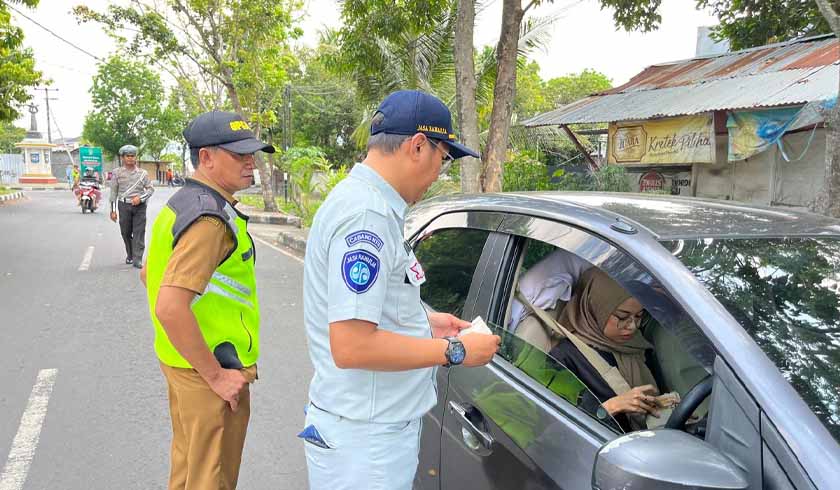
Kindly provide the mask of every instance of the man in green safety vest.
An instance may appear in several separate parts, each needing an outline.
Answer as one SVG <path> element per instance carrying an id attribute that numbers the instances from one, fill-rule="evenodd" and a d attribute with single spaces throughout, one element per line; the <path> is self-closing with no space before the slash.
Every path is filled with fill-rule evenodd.
<path id="1" fill-rule="evenodd" d="M 167 203 L 154 222 L 147 261 L 140 275 L 147 287 L 150 311 L 155 330 L 154 348 L 167 381 L 172 429 L 171 462 L 169 489 L 192 490 L 235 489 L 250 412 L 249 384 L 257 378 L 256 364 L 259 352 L 260 316 L 255 277 L 255 246 L 247 230 L 247 217 L 236 210 L 233 193 L 250 186 L 255 166 L 254 154 L 258 151 L 273 153 L 274 147 L 257 140 L 245 121 L 235 113 L 215 111 L 198 115 L 183 132 L 196 173 Z"/>

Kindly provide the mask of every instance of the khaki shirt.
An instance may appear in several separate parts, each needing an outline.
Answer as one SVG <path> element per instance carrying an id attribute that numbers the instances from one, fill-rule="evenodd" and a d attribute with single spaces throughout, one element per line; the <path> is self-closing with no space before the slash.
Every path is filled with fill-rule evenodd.
<path id="1" fill-rule="evenodd" d="M 213 273 L 235 247 L 235 238 L 233 234 L 223 222 L 216 217 L 208 216 L 202 216 L 185 230 L 178 241 L 168 262 L 162 280 L 161 286 L 172 286 L 190 290 L 198 294 L 203 293 Z M 232 195 L 206 179 L 197 176 L 193 179 L 215 190 L 234 206 L 238 202 Z"/>
<path id="2" fill-rule="evenodd" d="M 118 167 L 114 169 L 110 186 L 110 202 L 113 203 L 119 200 L 129 199 L 138 195 L 143 202 L 150 197 L 154 192 L 154 188 L 146 170 L 142 169 L 136 165 L 132 171 L 125 167 Z"/>

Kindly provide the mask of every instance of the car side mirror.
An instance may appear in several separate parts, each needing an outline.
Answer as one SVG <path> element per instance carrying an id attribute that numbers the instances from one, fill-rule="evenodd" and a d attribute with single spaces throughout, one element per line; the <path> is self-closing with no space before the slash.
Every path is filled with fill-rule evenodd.
<path id="1" fill-rule="evenodd" d="M 725 490 L 748 489 L 747 476 L 713 446 L 682 431 L 665 429 L 661 430 L 633 432 L 609 442 L 598 451 L 593 471 L 592 490 L 608 490 L 628 488 L 639 488 L 661 490 L 694 489 Z"/>

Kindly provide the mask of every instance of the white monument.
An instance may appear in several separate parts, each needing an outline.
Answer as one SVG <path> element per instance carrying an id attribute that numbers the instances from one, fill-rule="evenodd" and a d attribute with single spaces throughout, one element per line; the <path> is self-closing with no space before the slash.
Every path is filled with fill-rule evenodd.
<path id="1" fill-rule="evenodd" d="M 19 184 L 53 184 L 57 183 L 57 179 L 52 175 L 50 159 L 51 149 L 56 146 L 45 140 L 37 128 L 36 114 L 39 109 L 33 104 L 28 105 L 31 116 L 31 126 L 24 139 L 15 146 L 21 149 L 22 156 L 25 168 L 24 173 L 19 179 Z"/>

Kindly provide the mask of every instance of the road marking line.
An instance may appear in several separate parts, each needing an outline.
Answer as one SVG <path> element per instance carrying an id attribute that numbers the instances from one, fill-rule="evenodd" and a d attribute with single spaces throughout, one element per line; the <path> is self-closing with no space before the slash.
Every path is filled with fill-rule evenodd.
<path id="1" fill-rule="evenodd" d="M 304 263 L 304 260 L 276 246 L 256 236 L 252 236 L 253 239 L 291 258 L 297 261 L 302 264 Z"/>
<path id="2" fill-rule="evenodd" d="M 83 259 L 77 271 L 87 271 L 89 268 L 91 263 L 94 250 L 95 246 L 89 246 L 87 249 Z"/>
<path id="3" fill-rule="evenodd" d="M 40 371 L 21 420 L 18 431 L 13 441 L 6 464 L 0 477 L 0 490 L 21 490 L 26 480 L 27 474 L 38 443 L 43 423 L 45 419 L 49 400 L 57 374 L 58 369 L 46 369 Z"/>

